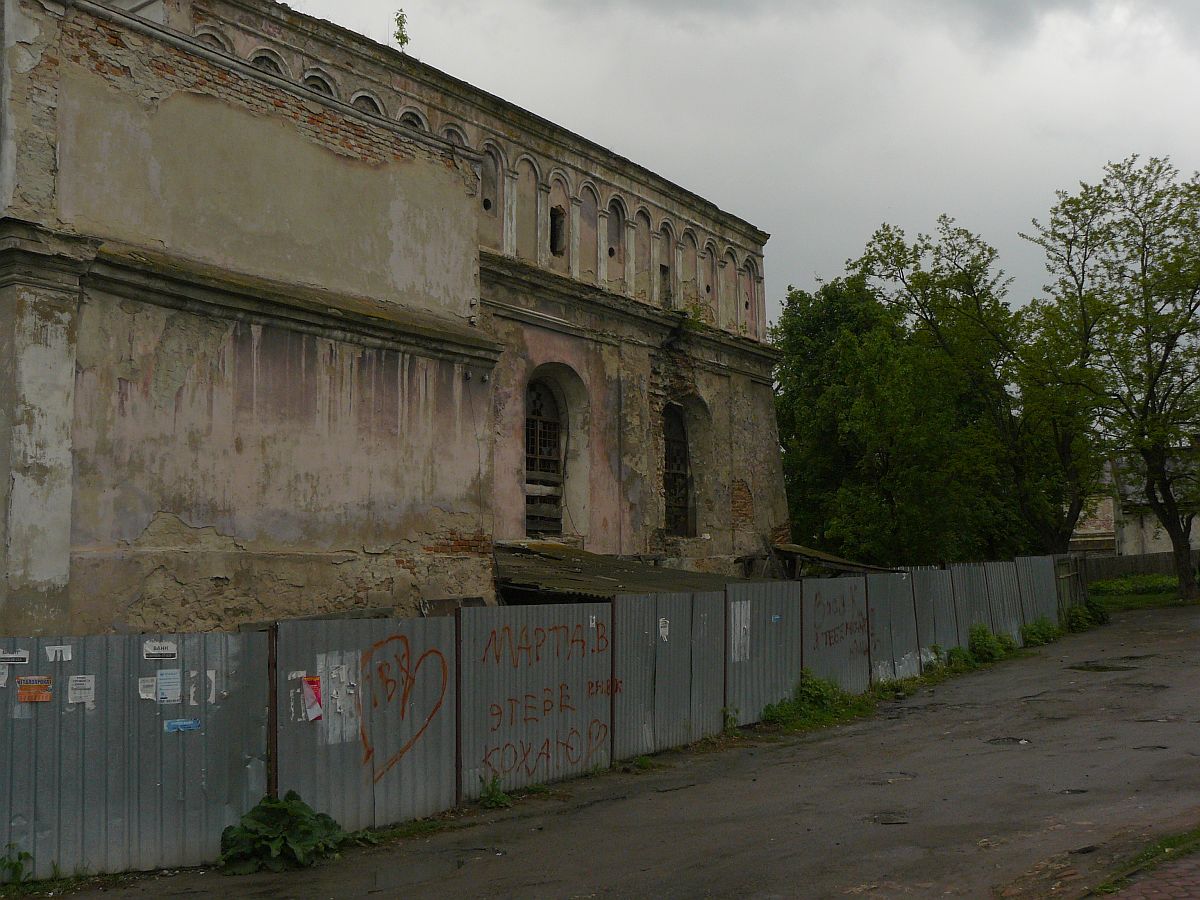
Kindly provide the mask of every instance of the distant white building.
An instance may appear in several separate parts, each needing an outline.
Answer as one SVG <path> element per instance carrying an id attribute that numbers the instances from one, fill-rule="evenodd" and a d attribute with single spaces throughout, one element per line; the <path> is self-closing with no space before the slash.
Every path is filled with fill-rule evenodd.
<path id="1" fill-rule="evenodd" d="M 1105 482 L 1109 492 L 1094 497 L 1077 524 L 1070 545 L 1072 552 L 1122 556 L 1166 552 L 1173 550 L 1170 538 L 1150 507 L 1131 466 L 1125 460 L 1109 460 L 1106 467 Z M 1192 527 L 1191 548 L 1200 548 L 1200 523 Z"/>

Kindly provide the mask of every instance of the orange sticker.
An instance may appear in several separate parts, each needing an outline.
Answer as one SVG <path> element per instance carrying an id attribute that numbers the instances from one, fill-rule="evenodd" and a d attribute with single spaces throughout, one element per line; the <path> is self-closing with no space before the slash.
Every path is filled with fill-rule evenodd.
<path id="1" fill-rule="evenodd" d="M 52 696 L 53 676 L 42 676 L 17 676 L 15 680 L 17 688 L 17 702 L 51 702 Z"/>

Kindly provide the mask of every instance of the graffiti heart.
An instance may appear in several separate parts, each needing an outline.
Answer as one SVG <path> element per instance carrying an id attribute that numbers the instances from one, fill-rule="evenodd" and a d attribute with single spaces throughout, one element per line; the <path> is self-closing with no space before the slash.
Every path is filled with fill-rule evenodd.
<path id="1" fill-rule="evenodd" d="M 433 647 L 416 656 L 406 635 L 397 634 L 378 642 L 363 652 L 360 669 L 363 681 L 358 697 L 360 735 L 364 753 L 363 766 L 373 765 L 373 780 L 377 783 L 413 749 L 441 711 L 450 681 L 449 667 L 442 652 Z M 404 725 L 416 726 L 412 731 Z M 401 740 L 398 747 L 391 746 Z"/>

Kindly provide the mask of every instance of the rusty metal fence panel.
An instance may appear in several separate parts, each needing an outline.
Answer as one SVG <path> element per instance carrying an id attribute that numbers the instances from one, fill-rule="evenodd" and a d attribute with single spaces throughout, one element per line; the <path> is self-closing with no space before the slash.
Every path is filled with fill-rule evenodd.
<path id="1" fill-rule="evenodd" d="M 993 629 L 991 618 L 985 567 L 981 564 L 958 564 L 950 566 L 958 624 L 958 646 L 968 646 L 970 628 L 980 624 L 985 625 L 989 630 Z"/>
<path id="2" fill-rule="evenodd" d="M 1024 623 L 1017 570 L 1014 562 L 987 562 L 985 568 L 993 632 L 997 634 L 1007 634 L 1017 642 L 1018 646 L 1022 645 L 1021 628 Z"/>
<path id="3" fill-rule="evenodd" d="M 1058 623 L 1058 599 L 1053 558 L 1048 556 L 1020 557 L 1015 560 L 1024 618 L 1027 623 L 1033 622 L 1043 617 L 1053 623 Z"/>
<path id="4" fill-rule="evenodd" d="M 488 608 L 465 608 L 460 611 L 460 713 L 461 795 L 468 800 L 480 797 L 482 786 L 496 778 L 504 790 L 559 780 L 611 765 L 613 658 L 611 650 L 611 604 L 588 603 Z"/>
<path id="5" fill-rule="evenodd" d="M 912 577 L 906 573 L 870 575 L 866 576 L 872 681 L 877 682 L 919 676 L 921 671 L 916 619 L 914 607 Z"/>
<path id="6" fill-rule="evenodd" d="M 919 568 L 908 570 L 912 580 L 917 622 L 918 636 L 922 664 L 936 662 L 935 646 L 944 652 L 959 645 L 957 618 L 951 574 L 948 570 L 933 568 Z"/>
<path id="7" fill-rule="evenodd" d="M 279 791 L 295 790 L 316 810 L 329 813 L 347 829 L 379 827 L 449 809 L 456 803 L 456 638 L 453 618 L 377 619 L 280 622 L 277 664 Z"/>
<path id="8" fill-rule="evenodd" d="M 799 680 L 802 666 L 802 582 L 765 582 L 746 584 L 731 584 L 727 589 L 728 612 L 725 707 L 740 726 L 757 722 L 764 707 L 790 696 Z"/>
<path id="9" fill-rule="evenodd" d="M 32 875 L 116 872 L 205 863 L 218 857 L 220 833 L 260 800 L 266 788 L 267 663 L 265 634 L 209 634 L 0 639 L 0 693 L 0 759 L 6 764 L 0 783 L 0 846 L 33 854 Z"/>
<path id="10" fill-rule="evenodd" d="M 865 580 L 860 577 L 841 578 L 810 578 L 803 581 L 803 666 L 820 677 L 832 680 L 846 690 L 855 693 L 864 693 L 870 686 L 869 634 Z"/>

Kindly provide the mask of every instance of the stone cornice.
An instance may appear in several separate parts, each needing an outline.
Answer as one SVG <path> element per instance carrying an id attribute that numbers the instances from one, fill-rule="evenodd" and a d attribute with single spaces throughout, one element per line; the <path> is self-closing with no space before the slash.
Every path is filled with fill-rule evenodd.
<path id="1" fill-rule="evenodd" d="M 82 280 L 82 285 L 151 304 L 239 321 L 276 326 L 350 343 L 405 352 L 490 369 L 499 357 L 502 347 L 474 327 L 379 301 L 312 288 L 294 286 L 228 272 L 191 261 L 127 247 L 103 245 Z"/>
<path id="2" fill-rule="evenodd" d="M 695 322 L 679 311 L 660 310 L 643 303 L 491 251 L 480 249 L 481 282 L 513 287 L 545 297 L 584 305 L 607 316 L 614 316 L 658 336 L 657 346 L 688 351 L 693 346 L 743 359 L 760 370 L 738 369 L 761 380 L 761 369 L 772 369 L 779 354 L 773 347 Z M 595 339 L 594 331 L 530 310 L 521 310 L 519 316 L 513 312 L 518 308 L 505 304 L 498 304 L 484 296 L 482 302 L 508 318 L 519 318 L 531 324 L 569 331 Z"/>

